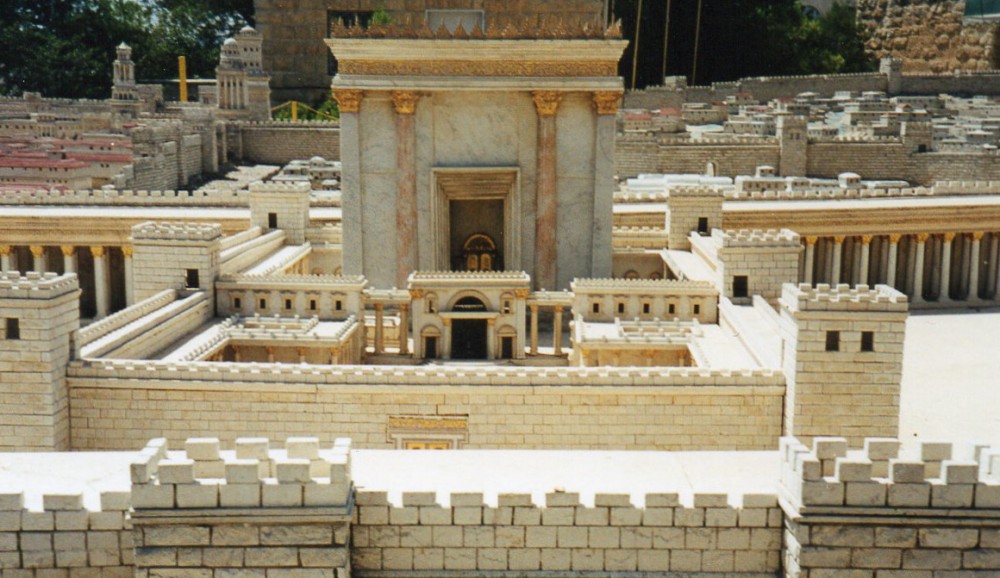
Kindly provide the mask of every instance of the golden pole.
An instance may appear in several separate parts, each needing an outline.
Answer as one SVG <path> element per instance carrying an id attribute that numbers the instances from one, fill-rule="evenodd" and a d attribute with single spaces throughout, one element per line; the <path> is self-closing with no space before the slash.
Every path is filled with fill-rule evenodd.
<path id="1" fill-rule="evenodd" d="M 662 66 L 661 81 L 666 78 L 667 66 L 668 43 L 669 37 L 669 30 L 671 11 L 672 0 L 667 0 L 666 7 L 666 11 L 664 31 L 664 38 L 663 51 Z"/>
<path id="2" fill-rule="evenodd" d="M 188 88 L 186 74 L 186 56 L 178 56 L 179 98 L 180 102 L 184 103 L 188 102 Z"/>
<path id="3" fill-rule="evenodd" d="M 636 27 L 635 38 L 635 44 L 633 57 L 633 61 L 631 85 L 631 89 L 635 90 L 636 83 L 637 65 L 639 50 L 639 46 L 641 22 L 642 0 L 639 0 L 637 7 Z"/>
<path id="4" fill-rule="evenodd" d="M 293 100 L 292 102 L 291 100 L 291 110 L 292 120 L 293 122 L 297 122 L 298 118 L 298 102 Z"/>
<path id="5" fill-rule="evenodd" d="M 702 0 L 698 0 L 695 35 L 693 64 L 691 85 L 696 85 L 696 76 L 697 72 L 698 56 L 700 37 L 700 27 L 702 12 Z"/>

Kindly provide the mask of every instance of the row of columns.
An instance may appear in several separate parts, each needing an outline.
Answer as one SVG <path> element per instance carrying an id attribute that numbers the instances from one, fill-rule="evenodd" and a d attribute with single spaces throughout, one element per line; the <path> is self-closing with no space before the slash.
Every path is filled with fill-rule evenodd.
<path id="1" fill-rule="evenodd" d="M 553 307 L 553 348 L 555 356 L 561 356 L 563 352 L 562 347 L 562 322 L 564 306 L 557 305 Z M 531 314 L 530 323 L 530 354 L 536 357 L 539 353 L 539 309 L 540 305 L 533 303 L 529 305 Z"/>
<path id="2" fill-rule="evenodd" d="M 61 269 L 49 260 L 47 246 L 35 245 L 28 246 L 33 262 L 29 265 L 16 262 L 17 251 L 13 245 L 0 245 L 0 271 L 23 271 L 71 273 L 79 273 L 79 264 L 76 245 L 60 245 L 63 260 Z M 96 318 L 106 317 L 110 311 L 111 296 L 108 258 L 105 246 L 89 246 L 89 252 L 93 259 L 93 266 Z M 134 299 L 132 267 L 133 248 L 128 245 L 121 248 L 123 256 L 126 305 L 132 305 Z"/>
<path id="3" fill-rule="evenodd" d="M 535 261 L 533 278 L 537 287 L 557 287 L 557 215 L 558 211 L 557 116 L 563 92 L 549 90 L 531 92 L 537 115 L 537 123 L 535 221 Z M 421 95 L 415 91 L 397 90 L 390 93 L 395 113 L 397 169 L 396 174 L 397 197 L 396 201 L 396 284 L 403 287 L 410 273 L 420 269 L 417 238 L 416 145 L 416 126 L 415 115 Z M 364 93 L 357 89 L 334 89 L 333 96 L 338 103 L 343 123 L 356 124 Z M 620 91 L 599 91 L 593 93 L 593 101 L 597 114 L 611 129 L 622 98 Z M 610 186 L 610 182 L 597 184 Z"/>
<path id="4" fill-rule="evenodd" d="M 410 324 L 409 317 L 410 303 L 399 303 L 395 305 L 398 309 L 399 323 L 399 355 L 409 355 Z M 374 355 L 382 355 L 385 351 L 384 323 L 385 315 L 385 303 L 373 303 L 375 314 L 374 343 Z"/>
<path id="5" fill-rule="evenodd" d="M 803 254 L 800 280 L 807 283 L 887 284 L 909 295 L 913 303 L 994 300 L 1000 299 L 1000 266 L 1000 233 L 971 232 L 967 233 L 864 235 L 859 236 L 805 237 L 805 250 Z"/>

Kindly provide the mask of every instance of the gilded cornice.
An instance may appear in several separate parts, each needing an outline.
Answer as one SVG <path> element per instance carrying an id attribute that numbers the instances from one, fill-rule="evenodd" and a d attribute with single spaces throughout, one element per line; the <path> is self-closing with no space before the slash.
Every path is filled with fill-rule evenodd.
<path id="1" fill-rule="evenodd" d="M 593 61 L 559 62 L 545 61 L 525 61 L 441 60 L 427 61 L 345 60 L 340 62 L 339 73 L 351 75 L 384 76 L 464 76 L 487 77 L 575 77 L 580 76 L 597 77 L 617 75 L 617 62 Z"/>

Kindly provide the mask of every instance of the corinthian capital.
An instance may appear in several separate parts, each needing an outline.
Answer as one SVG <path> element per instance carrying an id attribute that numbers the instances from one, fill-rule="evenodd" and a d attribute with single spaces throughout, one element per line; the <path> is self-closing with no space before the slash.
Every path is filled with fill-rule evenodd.
<path id="1" fill-rule="evenodd" d="M 534 91 L 532 94 L 534 103 L 538 112 L 538 115 L 542 117 L 556 116 L 562 96 L 558 91 Z"/>

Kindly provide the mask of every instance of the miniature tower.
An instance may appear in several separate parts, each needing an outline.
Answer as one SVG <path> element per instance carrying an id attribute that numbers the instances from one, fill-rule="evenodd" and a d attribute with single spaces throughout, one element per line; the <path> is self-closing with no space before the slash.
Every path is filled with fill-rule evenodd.
<path id="1" fill-rule="evenodd" d="M 75 274 L 57 275 L 53 273 L 41 274 L 29 271 L 24 278 L 17 272 L 0 273 L 0 451 L 64 451 L 69 449 L 69 423 L 66 369 L 71 353 L 71 335 L 79 326 L 79 285 Z"/>
<path id="2" fill-rule="evenodd" d="M 215 224 L 155 222 L 147 222 L 132 226 L 132 236 L 134 249 L 133 272 L 135 300 L 140 301 L 167 289 L 208 291 L 214 303 L 214 284 L 219 271 L 220 240 L 222 236 L 221 225 Z"/>
<path id="3" fill-rule="evenodd" d="M 919 153 L 930 152 L 933 140 L 931 124 L 924 122 L 903 122 L 901 128 L 901 137 L 904 147 L 912 153 Z"/>
<path id="4" fill-rule="evenodd" d="M 266 120 L 270 118 L 270 76 L 262 69 L 262 39 L 259 33 L 251 27 L 244 27 L 235 38 L 228 39 L 224 42 L 221 52 L 219 65 L 216 69 L 218 104 L 220 110 L 229 112 L 228 116 L 244 118 L 251 120 Z"/>
<path id="5" fill-rule="evenodd" d="M 900 386 L 902 372 L 903 344 L 908 308 L 907 296 L 886 285 L 850 287 L 844 284 L 835 287 L 785 284 L 780 300 L 782 328 L 784 333 L 784 369 L 786 377 L 785 434 L 796 436 L 806 444 L 814 437 L 838 436 L 847 438 L 852 447 L 861 447 L 865 437 L 894 437 L 898 435 Z"/>
<path id="6" fill-rule="evenodd" d="M 802 248 L 799 235 L 789 229 L 773 230 L 738 230 L 724 231 L 715 229 L 709 239 L 692 233 L 690 241 L 695 252 L 710 261 L 709 267 L 716 275 L 715 283 L 721 295 L 727 297 L 735 304 L 750 304 L 754 295 L 759 295 L 774 305 L 781 295 L 783 285 L 797 281 L 799 258 Z"/>
<path id="7" fill-rule="evenodd" d="M 258 182 L 250 186 L 251 225 L 260 227 L 265 230 L 282 229 L 286 234 L 286 243 L 294 245 L 305 244 L 305 234 L 309 224 L 310 187 L 308 183 L 283 184 Z"/>
<path id="8" fill-rule="evenodd" d="M 230 38 L 225 41 L 222 47 L 220 55 L 220 62 L 216 70 L 217 91 L 219 108 L 223 110 L 239 110 L 243 108 L 246 100 L 242 57 L 240 49 L 235 39 Z"/>
<path id="9" fill-rule="evenodd" d="M 705 187 L 675 186 L 669 187 L 666 214 L 666 226 L 668 233 L 669 249 L 687 250 L 691 249 L 689 234 L 694 232 L 700 235 L 709 235 L 712 229 L 722 228 L 722 215 L 723 193 L 719 190 Z"/>
<path id="10" fill-rule="evenodd" d="M 113 64 L 113 73 L 112 100 L 131 101 L 139 101 L 139 95 L 135 77 L 135 68 L 134 63 L 131 58 L 132 49 L 123 42 L 117 48 L 117 57 Z"/>
<path id="11" fill-rule="evenodd" d="M 902 81 L 903 63 L 902 59 L 891 57 L 884 57 L 880 60 L 879 67 L 879 72 L 887 77 L 887 87 L 886 92 L 889 96 L 899 94 L 902 90 Z"/>
<path id="12" fill-rule="evenodd" d="M 782 176 L 806 176 L 808 171 L 807 137 L 808 117 L 785 114 L 776 116 L 777 124 L 776 128 L 780 150 L 780 158 L 779 171 Z"/>

